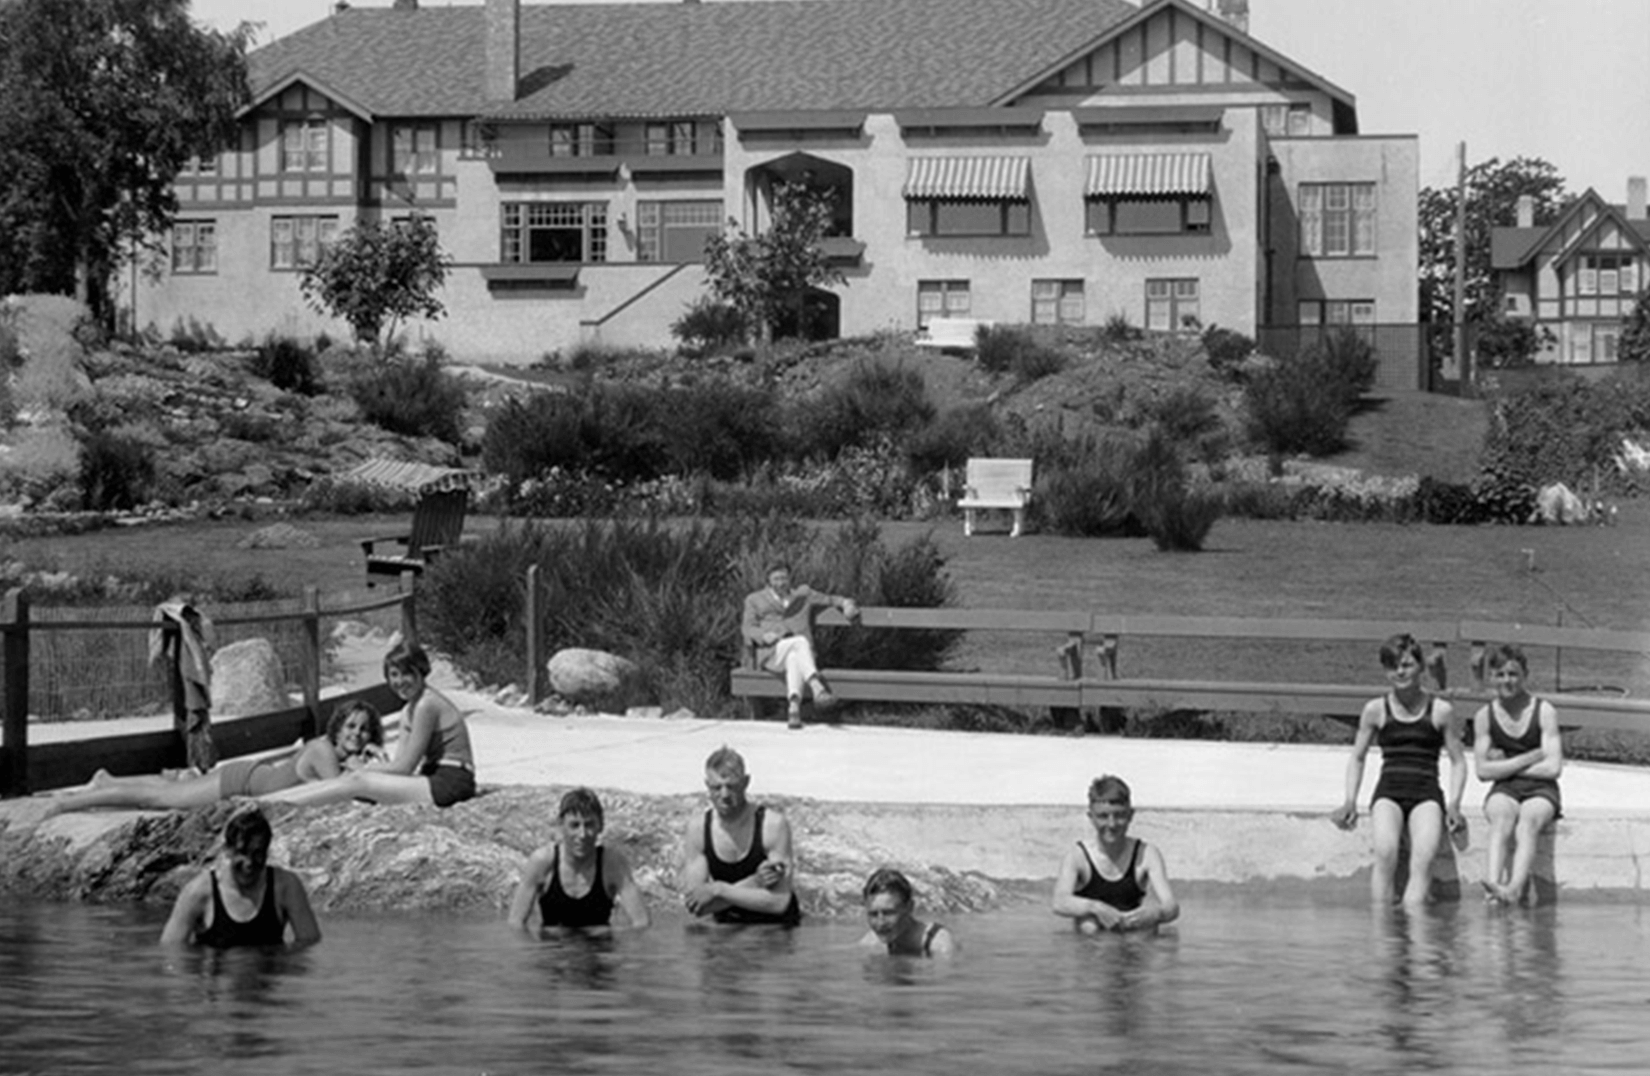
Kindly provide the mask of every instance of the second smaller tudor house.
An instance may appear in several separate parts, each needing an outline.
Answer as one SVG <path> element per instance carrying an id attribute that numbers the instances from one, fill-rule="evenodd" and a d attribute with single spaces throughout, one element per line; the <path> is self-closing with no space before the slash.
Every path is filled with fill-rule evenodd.
<path id="1" fill-rule="evenodd" d="M 668 345 L 670 324 L 704 291 L 703 240 L 728 221 L 753 233 L 766 226 L 774 184 L 800 180 L 835 192 L 838 218 L 828 245 L 848 283 L 815 297 L 837 334 L 914 330 L 940 314 L 1021 323 L 1101 324 L 1116 315 L 1150 330 L 1182 331 L 1197 324 L 1311 335 L 1331 326 L 1415 323 L 1417 139 L 1361 135 L 1353 96 L 1248 36 L 1242 23 L 1178 0 L 768 0 L 732 3 L 520 4 L 518 0 L 425 9 L 403 0 L 393 9 L 345 9 L 252 54 L 253 97 L 236 146 L 177 180 L 181 212 L 161 275 L 131 274 L 134 323 L 165 328 L 191 317 L 228 337 L 341 330 L 302 303 L 297 271 L 355 219 L 430 214 L 455 265 L 443 294 L 447 319 L 413 327 L 464 359 L 524 362 L 582 343 Z M 1383 356 L 1412 388 L 1418 378 L 1413 332 L 1402 356 Z"/>
<path id="2" fill-rule="evenodd" d="M 1491 265 L 1500 286 L 1504 316 L 1527 319 L 1551 334 L 1550 342 L 1536 356 L 1537 363 L 1579 366 L 1615 365 L 1623 322 L 1643 290 L 1650 287 L 1650 222 L 1644 177 L 1631 177 L 1628 184 L 1625 205 L 1610 204 L 1590 188 L 1546 226 L 1534 226 L 1532 203 L 1527 197 L 1519 201 L 1517 226 L 1496 228 L 1491 232 Z"/>

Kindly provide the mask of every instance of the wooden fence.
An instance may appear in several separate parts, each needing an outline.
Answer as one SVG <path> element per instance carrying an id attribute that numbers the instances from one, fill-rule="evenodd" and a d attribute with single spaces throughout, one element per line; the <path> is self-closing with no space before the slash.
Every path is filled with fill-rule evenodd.
<path id="1" fill-rule="evenodd" d="M 184 765 L 187 712 L 178 662 L 184 648 L 175 644 L 179 627 L 171 620 L 32 620 L 28 600 L 15 588 L 0 598 L 0 798 L 82 783 L 100 768 L 119 774 L 147 773 Z M 29 689 L 31 636 L 58 632 L 151 633 L 158 630 L 170 636 L 173 665 L 169 676 L 173 729 L 29 745 Z M 400 607 L 402 637 L 416 641 L 415 582 L 410 573 L 403 576 L 401 592 L 370 601 L 324 608 L 317 588 L 305 588 L 299 611 L 213 618 L 217 626 L 297 624 L 302 640 L 299 679 L 304 703 L 278 712 L 214 721 L 210 730 L 221 757 L 227 758 L 273 749 L 319 734 L 325 723 L 321 711 L 322 620 Z M 386 712 L 399 704 L 386 687 L 376 686 L 330 699 L 334 704 L 363 698 Z"/>

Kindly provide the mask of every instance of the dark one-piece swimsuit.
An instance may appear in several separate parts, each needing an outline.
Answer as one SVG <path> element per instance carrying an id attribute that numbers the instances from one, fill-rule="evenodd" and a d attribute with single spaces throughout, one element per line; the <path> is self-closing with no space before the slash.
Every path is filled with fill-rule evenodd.
<path id="1" fill-rule="evenodd" d="M 240 947 L 281 947 L 285 940 L 285 924 L 276 906 L 274 875 L 266 870 L 264 897 L 255 915 L 245 922 L 233 919 L 223 904 L 216 872 L 210 871 L 213 907 L 212 923 L 207 929 L 197 934 L 196 939 L 200 944 L 216 949 Z"/>
<path id="2" fill-rule="evenodd" d="M 544 927 L 587 928 L 609 925 L 614 901 L 604 885 L 604 850 L 600 845 L 596 849 L 596 868 L 589 892 L 577 898 L 568 895 L 562 886 L 559 877 L 559 860 L 560 850 L 559 845 L 554 853 L 550 869 L 548 886 L 540 896 L 539 907 Z"/>
<path id="3" fill-rule="evenodd" d="M 1435 802 L 1443 809 L 1444 799 L 1439 782 L 1439 754 L 1444 745 L 1444 736 L 1433 721 L 1433 700 L 1430 696 L 1421 715 L 1411 721 L 1396 718 L 1389 696 L 1382 698 L 1386 719 L 1375 737 L 1382 750 L 1382 769 L 1371 801 L 1387 798 L 1399 807 L 1406 823 L 1413 808 L 1424 802 Z"/>
<path id="4" fill-rule="evenodd" d="M 1133 851 L 1125 869 L 1118 879 L 1110 880 L 1103 877 L 1098 870 L 1092 857 L 1080 840 L 1078 845 L 1088 863 L 1090 874 L 1089 880 L 1076 890 L 1074 895 L 1104 903 L 1120 911 L 1130 911 L 1139 907 L 1144 900 L 1145 892 L 1139 884 L 1136 875 L 1137 865 L 1144 842 L 1135 838 Z"/>
<path id="5" fill-rule="evenodd" d="M 1541 735 L 1539 716 L 1543 700 L 1531 696 L 1529 725 L 1521 736 L 1515 737 L 1504 730 L 1501 718 L 1506 713 L 1497 700 L 1492 700 L 1489 729 L 1491 744 L 1509 758 L 1541 747 Z M 1562 802 L 1557 779 L 1518 774 L 1494 782 L 1485 798 L 1499 794 L 1508 796 L 1520 803 L 1532 797 L 1548 799 L 1554 805 L 1555 819 L 1562 817 Z"/>
<path id="6" fill-rule="evenodd" d="M 765 806 L 757 806 L 754 814 L 752 842 L 746 856 L 734 863 L 726 863 L 716 856 L 712 832 L 712 811 L 705 812 L 703 840 L 706 860 L 711 878 L 716 881 L 734 884 L 755 874 L 766 858 L 763 834 Z M 799 903 L 793 891 L 790 902 L 783 912 L 777 914 L 753 911 L 737 907 L 727 907 L 712 914 L 716 923 L 799 925 L 801 918 Z"/>

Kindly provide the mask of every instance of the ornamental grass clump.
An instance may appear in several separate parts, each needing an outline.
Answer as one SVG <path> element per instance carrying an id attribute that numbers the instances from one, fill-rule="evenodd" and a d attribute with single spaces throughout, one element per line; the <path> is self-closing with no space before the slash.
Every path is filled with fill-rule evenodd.
<path id="1" fill-rule="evenodd" d="M 1302 453 L 1314 456 L 1330 455 L 1345 447 L 1348 425 L 1359 399 L 1372 387 L 1378 365 L 1372 346 L 1350 329 L 1331 336 L 1323 344 L 1313 345 L 1252 375 L 1245 386 L 1251 436 L 1266 450 L 1285 455 Z"/>

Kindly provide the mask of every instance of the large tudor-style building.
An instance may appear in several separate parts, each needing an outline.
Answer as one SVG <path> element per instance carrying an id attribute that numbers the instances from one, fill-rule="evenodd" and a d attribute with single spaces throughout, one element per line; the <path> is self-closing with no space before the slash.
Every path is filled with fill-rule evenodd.
<path id="1" fill-rule="evenodd" d="M 1416 322 L 1416 137 L 1360 135 L 1353 95 L 1248 36 L 1241 13 L 1226 16 L 1180 0 L 779 0 L 521 5 L 518 0 L 425 9 L 401 0 L 393 8 L 345 9 L 252 54 L 252 96 L 236 146 L 177 179 L 181 211 L 161 273 L 132 273 L 127 288 L 136 325 L 166 329 L 191 317 L 227 338 L 342 330 L 303 304 L 297 271 L 356 219 L 430 214 L 454 263 L 442 296 L 448 317 L 412 326 L 464 359 L 527 362 L 580 343 L 663 345 L 682 310 L 704 293 L 703 241 L 729 222 L 752 233 L 765 227 L 775 184 L 795 180 L 834 190 L 838 218 L 827 248 L 847 282 L 816 297 L 835 333 L 913 330 L 940 314 L 1011 322 L 1103 323 L 1117 315 L 1153 331 L 1216 324 L 1240 330 Z"/>

